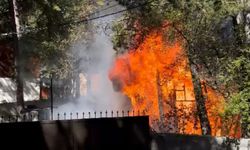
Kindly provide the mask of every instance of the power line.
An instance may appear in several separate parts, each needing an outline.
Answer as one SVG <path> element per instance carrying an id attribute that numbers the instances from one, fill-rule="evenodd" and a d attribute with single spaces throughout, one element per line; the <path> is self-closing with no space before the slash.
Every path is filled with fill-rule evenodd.
<path id="1" fill-rule="evenodd" d="M 101 10 L 97 10 L 96 12 L 91 13 L 84 17 L 85 18 L 86 18 L 93 15 L 97 13 L 100 13 L 109 9 L 113 8 L 117 6 L 119 6 L 119 4 L 117 3 L 115 4 L 110 6 L 102 9 Z M 1 37 L 5 37 L 14 35 L 15 34 L 17 33 L 13 32 L 9 32 L 7 33 L 1 33 L 0 36 L 0 40 L 1 38 Z M 34 31 L 35 31 L 37 30 L 33 28 L 33 29 L 30 30 L 25 32 L 24 31 L 20 33 L 23 33 L 21 34 L 28 33 Z M 41 27 L 36 31 L 43 30 L 44 30 L 48 27 Z M 9 9 L 8 11 L 4 12 L 5 13 L 9 13 Z M 26 29 L 27 31 L 29 27 L 26 27 Z"/>
<path id="2" fill-rule="evenodd" d="M 95 11 L 97 12 L 92 13 L 89 15 L 88 16 L 94 15 L 95 13 L 99 13 L 107 10 L 113 8 L 117 6 L 119 6 L 118 2 L 117 4 L 112 5 L 108 7 L 104 8 L 100 10 Z"/>
<path id="3" fill-rule="evenodd" d="M 111 13 L 106 14 L 99 16 L 91 18 L 84 19 L 76 21 L 72 21 L 56 25 L 57 26 L 64 26 L 68 25 L 73 24 L 85 23 L 86 22 L 95 20 L 103 18 L 114 15 L 118 14 L 134 9 L 144 6 L 147 4 L 152 2 L 153 1 L 149 1 L 147 2 L 143 3 L 145 4 L 135 6 L 133 7 L 127 8 L 123 10 L 118 11 Z M 42 27 L 41 29 L 43 30 L 47 28 L 48 27 Z M 39 29 L 38 27 L 37 29 Z"/>
<path id="4" fill-rule="evenodd" d="M 60 24 L 54 25 L 58 27 L 61 26 L 65 26 L 75 24 L 85 23 L 91 21 L 103 18 L 110 16 L 111 16 L 125 12 L 131 10 L 141 7 L 142 7 L 152 2 L 153 0 L 149 1 L 148 1 L 140 5 L 135 6 L 131 7 L 118 11 L 111 13 L 106 14 L 99 16 L 91 18 L 84 19 L 76 21 L 71 21 Z M 28 31 L 21 31 L 21 34 L 25 34 L 33 32 L 41 31 L 46 29 L 49 27 L 44 27 L 34 28 L 28 29 L 28 27 L 26 27 L 26 30 Z M 0 37 L 5 36 L 5 37 L 7 36 L 11 36 L 17 33 L 13 32 L 10 32 L 8 33 L 2 33 L 1 32 Z M 103 9 L 103 10 L 107 10 L 109 8 L 111 8 L 115 6 L 109 7 L 107 9 Z M 98 11 L 94 13 L 91 14 L 99 13 L 98 12 Z"/>
<path id="5" fill-rule="evenodd" d="M 118 2 L 117 4 L 115 4 L 97 11 L 89 14 L 84 17 L 85 18 L 89 17 L 96 14 L 96 13 L 100 13 L 109 9 L 113 8 L 117 6 L 119 6 Z M 38 31 L 47 29 L 47 27 L 42 27 L 30 29 L 31 30 L 27 29 L 30 27 L 26 27 L 26 30 L 29 30 L 25 32 L 23 31 L 22 30 L 21 34 L 28 33 L 33 32 L 31 31 L 35 32 L 33 31 Z M 0 39 L 3 37 L 11 36 L 17 33 L 13 32 L 9 32 L 7 33 L 1 33 L 0 35 Z M 8 13 L 11 11 L 7 10 L 9 11 L 7 11 L 3 13 Z M 61 26 L 63 25 L 65 24 L 61 24 Z"/>

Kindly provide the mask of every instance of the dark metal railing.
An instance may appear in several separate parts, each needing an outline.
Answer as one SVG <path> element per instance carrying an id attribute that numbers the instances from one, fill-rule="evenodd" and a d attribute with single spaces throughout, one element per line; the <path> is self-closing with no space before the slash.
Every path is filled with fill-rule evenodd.
<path id="1" fill-rule="evenodd" d="M 109 111 L 105 110 L 107 111 L 103 111 L 85 112 L 68 112 L 58 113 L 54 113 L 53 120 L 66 120 L 81 119 L 100 118 L 108 118 L 127 117 L 145 116 L 147 115 L 145 111 L 133 111 L 135 110 L 129 111 L 131 110 L 123 111 L 125 110 L 117 111 Z M 52 120 L 50 114 L 40 114 L 39 112 L 37 113 L 28 113 L 20 115 L 4 115 L 0 116 L 0 123 L 22 122 L 36 121 L 51 120 Z"/>

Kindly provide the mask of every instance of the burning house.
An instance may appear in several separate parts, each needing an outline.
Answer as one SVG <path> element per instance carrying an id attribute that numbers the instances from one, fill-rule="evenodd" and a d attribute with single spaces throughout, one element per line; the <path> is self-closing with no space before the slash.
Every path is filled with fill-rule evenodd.
<path id="1" fill-rule="evenodd" d="M 191 73 L 189 69 L 187 57 L 181 43 L 181 40 L 176 40 L 173 42 L 164 42 L 164 33 L 160 28 L 152 31 L 136 49 L 131 49 L 126 53 L 119 55 L 109 73 L 109 77 L 113 82 L 114 89 L 121 92 L 129 98 L 133 110 L 141 110 L 146 112 L 150 117 L 150 124 L 156 131 L 172 133 L 195 134 L 201 134 L 199 119 L 197 115 L 195 99 Z M 212 130 L 212 135 L 216 136 L 227 135 L 239 136 L 239 125 L 232 123 L 231 127 L 235 127 L 236 132 L 232 133 L 227 133 L 230 129 L 226 131 L 221 121 L 220 112 L 223 112 L 224 97 L 203 82 L 203 93 L 206 98 L 206 108 Z"/>
<path id="2" fill-rule="evenodd" d="M 201 134 L 201 129 L 199 119 L 197 114 L 193 83 L 188 61 L 184 48 L 182 46 L 182 40 L 176 39 L 170 42 L 165 40 L 162 29 L 153 29 L 137 48 L 128 50 L 128 51 L 115 57 L 111 41 L 104 33 L 97 33 L 93 35 L 94 39 L 90 45 L 85 44 L 73 45 L 77 50 L 76 54 L 79 58 L 80 62 L 78 68 L 79 69 L 74 78 L 53 82 L 53 93 L 55 99 L 66 99 L 56 111 L 61 113 L 64 112 L 84 111 L 127 110 L 140 111 L 150 116 L 150 126 L 155 130 L 159 132 L 190 134 Z M 231 135 L 240 137 L 239 124 L 233 124 L 239 120 L 231 123 L 231 128 L 225 129 L 219 113 L 223 112 L 224 100 L 222 95 L 214 90 L 203 82 L 202 85 L 203 94 L 206 98 L 206 108 L 212 129 L 212 136 Z M 15 83 L 11 78 L 10 74 L 13 74 L 14 68 L 6 67 L 14 65 L 14 60 L 9 52 L 13 50 L 2 45 L 1 49 L 9 49 L 6 51 L 0 50 L 0 66 L 1 72 L 0 85 L 6 88 L 0 88 L 0 102 L 15 102 Z M 38 79 L 37 74 L 36 77 L 29 81 L 25 81 L 24 96 L 24 101 L 49 99 L 51 83 L 50 79 L 46 80 Z M 100 20 L 101 27 L 106 28 L 106 22 L 114 18 Z M 35 59 L 31 59 L 32 64 L 37 64 Z M 32 70 L 36 70 L 36 67 L 28 66 Z M 72 99 L 76 99 L 74 104 L 70 103 Z M 114 58 L 113 66 L 109 68 L 112 62 Z"/>

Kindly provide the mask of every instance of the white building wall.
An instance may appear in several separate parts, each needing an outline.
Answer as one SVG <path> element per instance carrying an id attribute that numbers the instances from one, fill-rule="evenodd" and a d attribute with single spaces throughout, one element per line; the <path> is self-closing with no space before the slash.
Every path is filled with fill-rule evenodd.
<path id="1" fill-rule="evenodd" d="M 16 102 L 16 84 L 13 79 L 9 78 L 0 78 L 0 103 L 7 103 Z M 24 85 L 24 101 L 26 101 L 39 100 L 40 92 L 39 80 L 36 80 L 32 81 L 24 81 L 23 87 Z"/>

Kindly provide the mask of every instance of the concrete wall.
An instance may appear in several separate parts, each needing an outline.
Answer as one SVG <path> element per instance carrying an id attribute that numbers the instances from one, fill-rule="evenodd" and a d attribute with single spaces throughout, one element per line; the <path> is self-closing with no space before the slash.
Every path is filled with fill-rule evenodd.
<path id="1" fill-rule="evenodd" d="M 250 139 L 230 140 L 224 137 L 220 137 L 202 136 L 188 135 L 168 134 L 153 134 L 153 138 L 151 146 L 151 150 L 250 150 Z"/>

